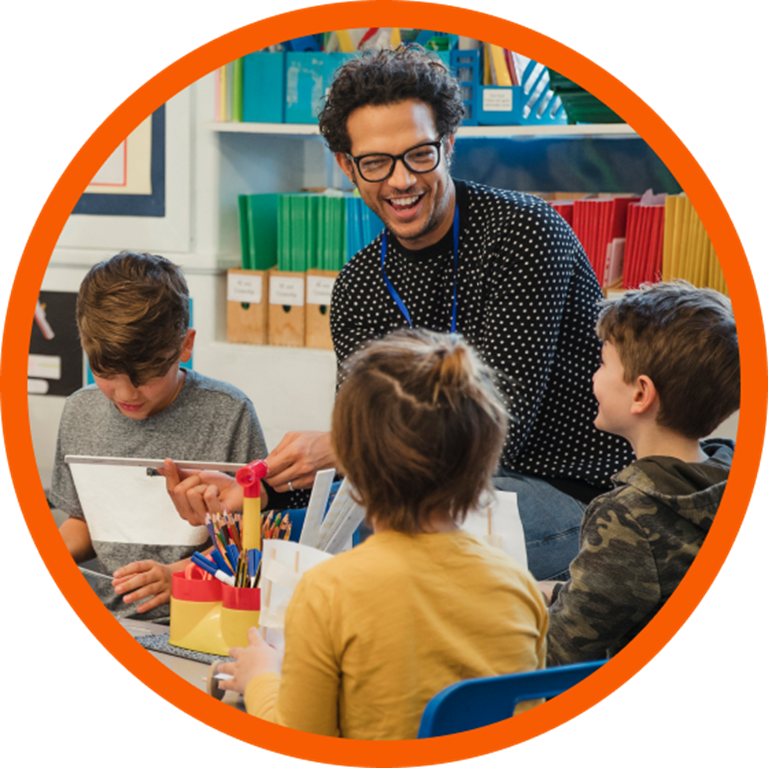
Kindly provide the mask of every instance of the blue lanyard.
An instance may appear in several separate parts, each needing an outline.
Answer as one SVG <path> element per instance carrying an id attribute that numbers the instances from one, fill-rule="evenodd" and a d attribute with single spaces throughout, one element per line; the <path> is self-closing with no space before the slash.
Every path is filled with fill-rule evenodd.
<path id="1" fill-rule="evenodd" d="M 453 221 L 453 302 L 451 328 L 451 333 L 456 333 L 457 299 L 458 252 L 459 236 L 459 215 L 458 204 L 455 204 L 455 211 Z M 387 249 L 387 231 L 385 227 L 382 237 L 381 252 L 381 269 L 383 278 L 389 292 L 411 328 L 414 326 L 406 306 L 386 275 L 384 265 Z"/>

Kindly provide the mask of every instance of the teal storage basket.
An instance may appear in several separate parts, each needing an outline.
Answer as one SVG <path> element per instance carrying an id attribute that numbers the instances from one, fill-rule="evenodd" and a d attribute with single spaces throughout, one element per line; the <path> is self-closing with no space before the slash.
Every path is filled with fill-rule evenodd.
<path id="1" fill-rule="evenodd" d="M 525 126 L 530 125 L 565 125 L 568 121 L 567 114 L 561 100 L 549 87 L 549 72 L 543 65 L 531 60 L 523 73 L 523 85 L 510 87 L 494 86 L 480 86 L 477 107 L 477 124 L 486 126 L 503 125 Z"/>
<path id="2" fill-rule="evenodd" d="M 281 52 L 269 52 L 259 51 L 244 56 L 243 71 L 243 122 L 284 123 L 285 97 L 285 54 Z"/>
<path id="3" fill-rule="evenodd" d="M 356 54 L 349 53 L 300 52 L 287 52 L 285 62 L 285 123 L 306 124 L 316 123 L 322 106 L 322 100 L 337 68 Z"/>
<path id="4" fill-rule="evenodd" d="M 450 51 L 450 66 L 460 84 L 461 96 L 466 112 L 462 125 L 472 126 L 478 124 L 477 112 L 480 99 L 480 83 L 481 53 L 480 49 L 468 50 L 457 50 Z"/>
<path id="5" fill-rule="evenodd" d="M 287 51 L 285 55 L 285 122 L 291 124 L 309 124 L 316 123 L 323 104 L 323 98 L 333 79 L 335 71 L 344 63 L 358 54 L 353 53 L 297 52 Z M 446 65 L 450 67 L 450 51 L 436 53 Z"/>

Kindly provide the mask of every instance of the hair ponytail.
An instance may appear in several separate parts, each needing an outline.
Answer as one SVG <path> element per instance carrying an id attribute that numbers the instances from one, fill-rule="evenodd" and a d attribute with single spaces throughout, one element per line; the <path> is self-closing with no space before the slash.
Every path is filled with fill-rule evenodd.
<path id="1" fill-rule="evenodd" d="M 459 521 L 480 502 L 480 498 L 490 487 L 490 478 L 496 468 L 507 432 L 507 415 L 493 380 L 493 373 L 461 337 L 420 330 L 398 331 L 381 340 L 372 342 L 348 362 L 345 381 L 340 388 L 334 410 L 332 436 L 336 454 L 367 509 L 386 518 L 390 526 L 401 531 L 418 531 L 423 521 L 436 510 L 448 510 Z"/>

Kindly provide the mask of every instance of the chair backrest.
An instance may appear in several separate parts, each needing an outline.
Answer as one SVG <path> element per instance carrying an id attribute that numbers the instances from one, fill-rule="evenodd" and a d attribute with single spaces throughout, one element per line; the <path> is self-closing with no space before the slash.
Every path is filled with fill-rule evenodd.
<path id="1" fill-rule="evenodd" d="M 602 660 L 527 672 L 461 681 L 450 686 L 435 695 L 428 704 L 422 716 L 418 738 L 426 738 L 457 733 L 489 725 L 511 717 L 518 703 L 540 698 L 549 699 L 563 692 L 584 679 L 604 664 L 606 660 Z"/>

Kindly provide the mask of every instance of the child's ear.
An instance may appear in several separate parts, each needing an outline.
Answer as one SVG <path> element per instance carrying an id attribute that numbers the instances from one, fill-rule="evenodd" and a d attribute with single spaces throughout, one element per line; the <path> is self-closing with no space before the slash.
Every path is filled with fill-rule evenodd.
<path id="1" fill-rule="evenodd" d="M 659 403 L 658 393 L 652 380 L 647 375 L 641 375 L 636 379 L 631 412 L 634 415 L 639 415 L 647 412 Z"/>
<path id="2" fill-rule="evenodd" d="M 186 334 L 182 344 L 180 358 L 180 362 L 186 363 L 191 359 L 196 331 L 193 329 L 189 329 Z"/>

